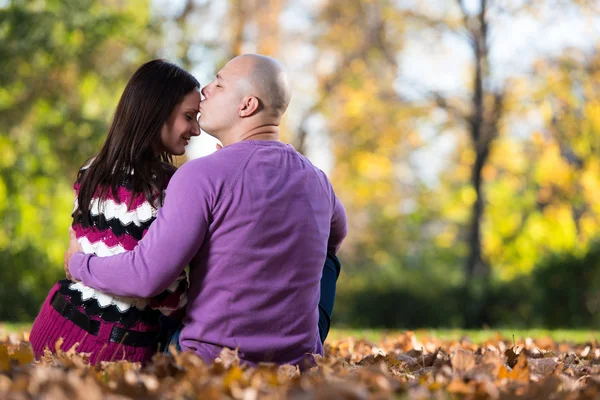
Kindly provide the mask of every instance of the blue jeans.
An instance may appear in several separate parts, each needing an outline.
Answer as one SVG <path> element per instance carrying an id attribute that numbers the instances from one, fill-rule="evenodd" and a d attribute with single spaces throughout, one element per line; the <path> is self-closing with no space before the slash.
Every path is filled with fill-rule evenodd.
<path id="1" fill-rule="evenodd" d="M 319 319 L 318 324 L 321 341 L 323 343 L 327 336 L 330 328 L 336 293 L 336 285 L 341 269 L 341 265 L 338 258 L 332 253 L 327 253 L 327 257 L 324 266 L 320 283 L 319 315 Z"/>
<path id="2" fill-rule="evenodd" d="M 338 258 L 333 253 L 328 253 L 324 266 L 320 283 L 319 315 L 318 326 L 321 342 L 324 342 L 329 332 L 334 305 L 336 292 L 336 285 L 341 269 L 341 265 Z M 164 332 L 163 336 L 165 345 L 161 345 L 161 351 L 168 352 L 169 345 L 175 345 L 178 351 L 182 351 L 179 342 L 179 337 L 182 325 L 173 324 L 173 321 L 165 317 L 161 322 L 163 323 L 162 328 Z"/>
<path id="3" fill-rule="evenodd" d="M 179 343 L 179 336 L 183 325 L 179 325 L 179 326 L 172 335 L 169 342 L 169 346 L 168 345 L 166 349 L 163 349 L 164 352 L 168 352 L 168 348 L 171 345 L 175 345 L 176 348 L 178 352 L 179 352 L 183 351 Z"/>

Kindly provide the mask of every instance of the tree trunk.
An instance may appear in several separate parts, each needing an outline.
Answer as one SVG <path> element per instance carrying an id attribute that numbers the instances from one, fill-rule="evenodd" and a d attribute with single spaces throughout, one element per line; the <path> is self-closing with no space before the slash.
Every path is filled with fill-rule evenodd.
<path id="1" fill-rule="evenodd" d="M 475 162 L 472 168 L 471 183 L 476 194 L 476 198 L 472 207 L 471 221 L 469 227 L 468 239 L 469 253 L 465 266 L 465 277 L 468 285 L 476 275 L 485 278 L 489 275 L 489 265 L 483 260 L 481 245 L 481 224 L 485 207 L 483 192 L 482 170 L 487 160 L 491 144 L 497 131 L 496 118 L 485 118 L 493 113 L 486 111 L 484 82 L 489 81 L 490 73 L 488 59 L 488 27 L 486 18 L 487 0 L 480 0 L 480 9 L 476 19 L 471 19 L 465 14 L 466 18 L 465 22 L 467 28 L 470 32 L 475 61 L 472 103 L 472 112 L 469 121 L 470 134 L 476 157 Z"/>
<path id="2" fill-rule="evenodd" d="M 484 211 L 484 199 L 482 189 L 482 170 L 486 160 L 487 154 L 477 154 L 475 163 L 472 169 L 472 176 L 471 180 L 473 188 L 476 194 L 476 198 L 473 204 L 468 239 L 469 249 L 469 253 L 466 264 L 466 272 L 467 282 L 471 281 L 474 276 L 488 277 L 489 273 L 489 266 L 483 259 L 481 245 L 481 223 Z"/>

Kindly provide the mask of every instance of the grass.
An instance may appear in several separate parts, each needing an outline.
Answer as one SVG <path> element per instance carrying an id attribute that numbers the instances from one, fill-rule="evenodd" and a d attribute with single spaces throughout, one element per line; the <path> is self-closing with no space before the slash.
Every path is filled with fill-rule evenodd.
<path id="1" fill-rule="evenodd" d="M 511 339 L 514 335 L 516 341 L 522 340 L 528 337 L 533 338 L 549 337 L 558 342 L 564 342 L 583 343 L 596 340 L 600 341 L 600 331 L 596 330 L 573 330 L 561 329 L 557 330 L 537 329 L 516 329 L 503 328 L 499 329 L 466 330 L 456 329 L 421 329 L 413 330 L 418 339 L 427 337 L 442 340 L 458 340 L 466 337 L 475 343 L 480 343 L 497 336 L 499 334 L 505 338 Z M 373 342 L 378 342 L 384 337 L 392 337 L 406 332 L 406 330 L 362 329 L 354 329 L 332 328 L 328 337 L 328 341 L 338 340 L 350 337 L 361 339 L 366 339 Z M 31 323 L 22 323 L 0 322 L 0 331 L 15 333 L 27 331 L 31 328 Z"/>
<path id="2" fill-rule="evenodd" d="M 19 333 L 25 331 L 29 331 L 31 327 L 32 323 L 22 323 L 4 322 L 0 321 L 0 332 L 3 331 L 11 333 Z"/>
<path id="3" fill-rule="evenodd" d="M 413 331 L 418 338 L 434 338 L 442 340 L 458 340 L 462 338 L 467 338 L 476 343 L 480 343 L 495 337 L 499 334 L 503 337 L 510 339 L 514 336 L 516 341 L 522 340 L 528 337 L 533 338 L 549 337 L 558 342 L 564 342 L 583 343 L 600 339 L 600 331 L 594 330 L 573 330 L 561 329 L 557 330 L 537 329 L 516 329 L 503 328 L 499 329 L 468 330 L 456 329 L 418 329 Z M 362 338 L 375 342 L 379 342 L 384 337 L 392 337 L 406 332 L 406 330 L 361 329 L 338 329 L 334 328 L 329 333 L 328 340 L 337 340 L 349 337 Z"/>

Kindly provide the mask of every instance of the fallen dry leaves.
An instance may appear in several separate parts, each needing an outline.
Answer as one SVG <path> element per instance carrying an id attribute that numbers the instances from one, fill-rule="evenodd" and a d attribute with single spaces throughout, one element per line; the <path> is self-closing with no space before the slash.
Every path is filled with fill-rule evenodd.
<path id="1" fill-rule="evenodd" d="M 417 337 L 410 331 L 398 336 L 388 337 L 377 343 L 351 338 L 326 344 L 326 356 L 317 358 L 317 367 L 303 373 L 295 366 L 266 364 L 251 368 L 240 363 L 236 350 L 224 350 L 212 365 L 208 365 L 191 353 L 157 354 L 148 366 L 119 361 L 90 367 L 86 354 L 78 353 L 76 347 L 67 351 L 47 352 L 41 360 L 35 362 L 26 335 L 0 334 L 0 398 L 113 399 L 241 399 L 385 399 L 389 398 L 434 399 L 589 399 L 600 398 L 600 347 L 597 342 L 581 344 L 557 343 L 548 338 L 528 339 L 515 343 L 499 336 L 478 345 L 468 340 L 446 341 Z"/>

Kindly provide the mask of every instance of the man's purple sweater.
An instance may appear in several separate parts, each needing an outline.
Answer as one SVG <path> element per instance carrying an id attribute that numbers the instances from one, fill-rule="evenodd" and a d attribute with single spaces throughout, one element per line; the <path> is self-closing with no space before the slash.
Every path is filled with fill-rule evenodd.
<path id="1" fill-rule="evenodd" d="M 320 279 L 327 252 L 336 253 L 347 232 L 346 215 L 326 175 L 288 145 L 277 141 L 255 141 L 249 140 L 230 145 L 211 155 L 185 163 L 173 176 L 167 188 L 164 205 L 145 236 L 133 251 L 110 257 L 98 257 L 75 252 L 69 263 L 69 270 L 73 277 L 87 285 L 115 295 L 150 298 L 165 290 L 189 263 L 190 267 L 189 301 L 180 340 L 183 350 L 192 350 L 208 362 L 213 361 L 224 347 L 238 348 L 240 359 L 251 362 L 299 363 L 309 353 L 323 354 L 318 329 L 318 304 L 320 293 Z"/>

